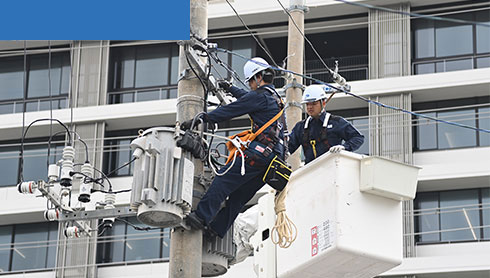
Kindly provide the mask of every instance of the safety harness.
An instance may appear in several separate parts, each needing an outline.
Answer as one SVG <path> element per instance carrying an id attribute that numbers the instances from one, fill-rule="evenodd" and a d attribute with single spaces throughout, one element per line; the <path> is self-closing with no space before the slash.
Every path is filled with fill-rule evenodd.
<path id="1" fill-rule="evenodd" d="M 240 150 L 247 148 L 250 143 L 257 138 L 257 141 L 265 145 L 266 146 L 262 153 L 265 157 L 271 154 L 275 146 L 278 142 L 283 143 L 281 138 L 279 137 L 282 127 L 282 123 L 275 123 L 282 115 L 284 111 L 284 105 L 281 99 L 276 95 L 277 93 L 272 88 L 266 87 L 261 88 L 264 89 L 271 93 L 271 94 L 275 99 L 279 106 L 280 111 L 276 115 L 260 128 L 252 120 L 252 128 L 229 137 L 232 140 L 226 143 L 226 145 L 229 151 L 229 155 L 226 163 L 232 161 L 236 156 L 236 151 L 238 150 L 238 146 L 240 146 Z M 271 125 L 274 124 L 270 130 L 266 133 L 262 132 Z"/>
<path id="2" fill-rule="evenodd" d="M 312 119 L 311 115 L 305 120 L 303 137 L 302 140 L 302 145 L 304 150 L 306 150 L 309 145 L 311 146 L 313 153 L 315 159 L 317 156 L 316 144 L 320 142 L 326 145 L 328 150 L 330 147 L 330 145 L 328 141 L 327 132 L 327 126 L 331 115 L 330 113 L 326 113 L 325 115 L 325 119 L 324 119 L 321 131 L 318 137 L 314 138 L 313 139 L 310 135 L 309 124 Z"/>
<path id="3" fill-rule="evenodd" d="M 264 156 L 269 156 L 272 152 L 277 143 L 285 145 L 283 139 L 280 138 L 280 133 L 284 125 L 285 127 L 284 117 L 282 116 L 281 121 L 275 121 L 271 124 L 271 128 L 269 129 L 267 133 L 258 133 L 257 137 L 257 141 L 261 143 L 266 146 L 266 147 L 263 153 Z M 284 110 L 284 104 L 279 96 L 278 96 L 276 91 L 271 88 L 267 87 L 262 88 L 266 90 L 273 96 L 277 103 L 280 110 Z M 259 130 L 259 126 L 252 122 L 252 131 L 255 132 Z M 281 117 L 282 115 L 278 116 Z"/>

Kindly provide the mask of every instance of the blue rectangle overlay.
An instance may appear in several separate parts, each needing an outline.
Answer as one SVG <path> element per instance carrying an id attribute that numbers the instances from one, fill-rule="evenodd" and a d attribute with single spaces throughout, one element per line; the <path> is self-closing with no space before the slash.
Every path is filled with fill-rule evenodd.
<path id="1" fill-rule="evenodd" d="M 190 33 L 190 0 L 86 0 L 80 1 L 58 0 L 16 0 L 12 1 L 1 1 L 0 40 L 188 40 Z"/>

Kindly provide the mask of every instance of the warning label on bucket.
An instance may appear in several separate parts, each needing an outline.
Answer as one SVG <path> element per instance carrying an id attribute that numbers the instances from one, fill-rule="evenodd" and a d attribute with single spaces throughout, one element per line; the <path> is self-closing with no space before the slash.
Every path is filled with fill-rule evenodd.
<path id="1" fill-rule="evenodd" d="M 325 221 L 319 225 L 315 226 L 311 228 L 311 255 L 312 257 L 323 251 L 327 249 L 331 246 L 332 241 L 332 237 L 331 233 L 332 229 L 330 220 Z"/>

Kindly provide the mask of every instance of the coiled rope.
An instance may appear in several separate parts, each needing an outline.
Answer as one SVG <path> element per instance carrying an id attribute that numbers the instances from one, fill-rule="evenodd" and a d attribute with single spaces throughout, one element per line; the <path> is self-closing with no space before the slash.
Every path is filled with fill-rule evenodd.
<path id="1" fill-rule="evenodd" d="M 286 214 L 285 199 L 287 195 L 288 185 L 283 189 L 283 190 L 276 194 L 275 199 L 275 212 L 277 217 L 275 225 L 272 229 L 271 234 L 271 238 L 272 242 L 282 248 L 286 248 L 290 247 L 297 237 L 297 227 Z"/>

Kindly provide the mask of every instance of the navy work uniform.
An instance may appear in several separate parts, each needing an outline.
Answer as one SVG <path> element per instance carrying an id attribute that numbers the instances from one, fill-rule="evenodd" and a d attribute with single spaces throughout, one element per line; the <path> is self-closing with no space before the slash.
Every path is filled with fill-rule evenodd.
<path id="1" fill-rule="evenodd" d="M 329 151 L 330 147 L 338 145 L 343 145 L 347 151 L 355 151 L 364 143 L 364 136 L 353 126 L 342 117 L 333 115 L 324 111 L 320 115 L 317 120 L 310 116 L 306 119 L 296 124 L 289 136 L 289 140 L 288 144 L 290 153 L 293 153 L 301 144 L 305 157 L 305 163 L 308 163 L 324 153 Z"/>
<path id="2" fill-rule="evenodd" d="M 227 173 L 222 176 L 216 176 L 208 190 L 199 203 L 195 213 L 209 227 L 221 237 L 224 236 L 243 207 L 264 184 L 262 179 L 268 166 L 276 154 L 283 159 L 285 151 L 283 142 L 285 126 L 283 116 L 261 133 L 267 135 L 276 134 L 277 138 L 272 144 L 266 140 L 269 136 L 258 136 L 244 152 L 246 158 L 245 175 L 241 176 L 241 159 L 237 158 L 234 164 L 229 163 L 220 169 L 220 174 L 231 167 Z M 221 106 L 208 114 L 208 121 L 215 123 L 225 121 L 245 114 L 249 115 L 254 124 L 254 132 L 264 125 L 282 109 L 281 104 L 273 85 L 268 84 L 258 88 L 257 90 L 248 92 L 233 85 L 229 90 L 237 100 L 225 106 Z M 222 204 L 226 199 L 226 205 L 220 210 Z"/>

